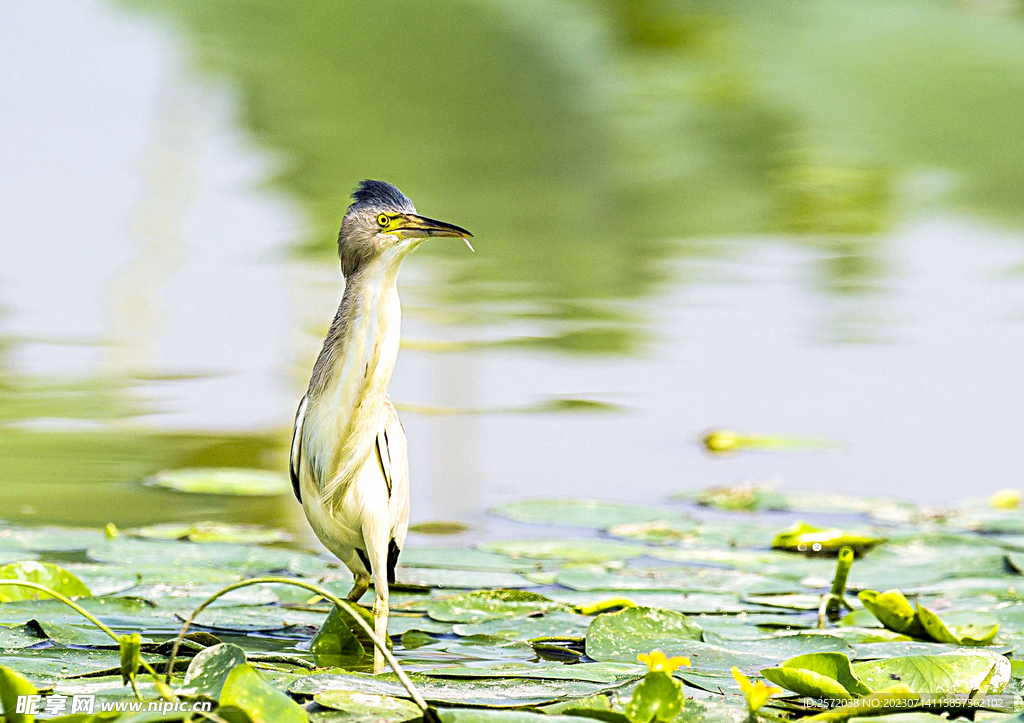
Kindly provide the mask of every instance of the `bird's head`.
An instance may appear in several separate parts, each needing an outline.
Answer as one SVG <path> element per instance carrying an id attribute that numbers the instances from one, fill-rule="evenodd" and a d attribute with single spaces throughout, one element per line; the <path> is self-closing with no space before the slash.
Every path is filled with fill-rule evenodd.
<path id="1" fill-rule="evenodd" d="M 429 237 L 462 238 L 472 251 L 468 239 L 473 235 L 464 228 L 418 215 L 412 202 L 395 186 L 381 181 L 363 180 L 352 195 L 354 201 L 346 213 L 342 222 L 338 240 L 338 250 L 343 273 L 347 276 L 369 262 L 380 260 L 398 265 L 405 255 Z"/>

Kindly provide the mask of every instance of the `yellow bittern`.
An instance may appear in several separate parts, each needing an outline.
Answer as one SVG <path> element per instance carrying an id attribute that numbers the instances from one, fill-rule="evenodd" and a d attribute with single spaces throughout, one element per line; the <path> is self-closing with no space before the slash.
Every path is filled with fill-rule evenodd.
<path id="1" fill-rule="evenodd" d="M 428 237 L 471 238 L 471 234 L 462 227 L 420 216 L 409 199 L 392 184 L 369 180 L 361 182 L 342 221 L 338 239 L 338 251 L 345 280 L 343 297 L 313 370 L 307 392 L 298 406 L 291 449 L 290 472 L 294 491 L 317 538 L 353 572 L 355 582 L 348 599 L 357 602 L 373 580 L 375 595 L 373 610 L 376 635 L 383 640 L 387 634 L 389 583 L 394 584 L 396 564 L 407 534 L 409 510 L 409 479 L 406 435 L 387 393 L 399 347 L 401 309 L 396 283 L 400 266 L 407 255 Z M 385 661 L 379 649 L 374 652 L 374 673 L 383 671 Z"/>

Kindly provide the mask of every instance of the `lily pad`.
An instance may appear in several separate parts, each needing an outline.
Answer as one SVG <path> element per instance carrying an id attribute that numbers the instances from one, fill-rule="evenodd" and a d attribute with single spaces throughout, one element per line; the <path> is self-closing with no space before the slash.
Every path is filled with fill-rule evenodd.
<path id="1" fill-rule="evenodd" d="M 757 485 L 731 485 L 727 486 L 707 488 L 695 494 L 693 498 L 696 503 L 702 505 L 730 511 L 750 511 L 781 510 L 788 509 L 785 497 L 769 487 Z"/>
<path id="2" fill-rule="evenodd" d="M 625 598 L 636 606 L 662 608 L 687 614 L 708 614 L 770 612 L 780 612 L 772 606 L 740 599 L 735 595 L 722 594 L 635 590 L 627 593 L 602 591 L 581 591 L 561 590 L 556 588 L 549 593 L 556 600 L 578 606 L 586 607 L 605 602 L 611 597 L 618 599 Z M 786 597 L 780 594 L 778 598 Z"/>
<path id="3" fill-rule="evenodd" d="M 207 469 L 183 469 L 160 472 L 147 480 L 148 484 L 181 492 L 200 494 L 240 496 L 274 496 L 292 494 L 291 484 L 285 474 L 253 469 L 205 468 Z"/>
<path id="4" fill-rule="evenodd" d="M 34 620 L 27 622 L 27 627 L 35 631 L 38 636 L 65 645 L 73 645 L 99 647 L 118 647 L 118 643 L 103 631 L 95 627 L 83 619 L 81 625 L 60 624 L 44 620 Z"/>
<path id="5" fill-rule="evenodd" d="M 14 528 L 0 529 L 0 551 L 24 550 L 34 552 L 72 552 L 82 550 L 105 539 L 104 531 L 88 528 L 44 527 L 37 528 Z"/>
<path id="6" fill-rule="evenodd" d="M 867 590 L 860 592 L 858 597 L 866 609 L 874 615 L 885 627 L 898 633 L 920 638 L 926 636 L 925 630 L 917 616 L 916 611 L 900 590 L 894 589 L 882 593 L 872 590 Z"/>
<path id="7" fill-rule="evenodd" d="M 166 523 L 139 528 L 130 531 L 130 534 L 141 538 L 171 540 L 188 540 L 194 542 L 226 542 L 242 544 L 257 544 L 290 541 L 290 535 L 284 530 L 257 525 L 237 524 L 215 522 L 189 523 Z"/>
<path id="8" fill-rule="evenodd" d="M 223 543 L 200 543 L 173 541 L 141 540 L 118 537 L 89 548 L 86 553 L 91 560 L 135 567 L 206 567 L 244 571 L 249 573 L 287 570 L 292 561 L 293 553 L 286 550 L 250 545 Z"/>
<path id="9" fill-rule="evenodd" d="M 236 632 L 267 632 L 282 631 L 291 626 L 319 626 L 323 620 L 323 614 L 314 611 L 293 609 L 269 606 L 236 606 L 208 607 L 195 619 L 194 627 Z"/>
<path id="10" fill-rule="evenodd" d="M 429 568 L 399 567 L 396 571 L 396 583 L 443 589 L 516 588 L 523 588 L 532 586 L 531 582 L 522 576 L 514 573 L 503 572 L 463 570 Z"/>
<path id="11" fill-rule="evenodd" d="M 559 560 L 579 562 L 603 562 L 615 560 L 625 560 L 645 555 L 648 549 L 642 546 L 606 540 L 582 538 L 578 539 L 537 539 L 503 540 L 482 543 L 479 547 L 484 551 L 505 555 L 509 557 L 545 560 Z"/>
<path id="12" fill-rule="evenodd" d="M 464 623 L 452 625 L 452 631 L 460 636 L 487 635 L 499 637 L 506 640 L 526 640 L 543 637 L 554 637 L 561 638 L 585 636 L 591 621 L 590 617 L 562 611 L 554 611 L 539 615 L 523 616 L 488 620 L 477 623 Z"/>
<path id="13" fill-rule="evenodd" d="M 937 642 L 971 646 L 976 645 L 986 645 L 992 642 L 1000 627 L 998 621 L 992 616 L 981 613 L 953 613 L 940 617 L 929 609 L 919 604 L 917 608 L 918 617 L 927 634 Z"/>
<path id="14" fill-rule="evenodd" d="M 670 656 L 683 655 L 691 660 L 692 668 L 689 672 L 705 672 L 711 670 L 727 671 L 734 666 L 748 671 L 755 667 L 767 667 L 796 654 L 818 652 L 853 652 L 844 640 L 826 635 L 811 635 L 797 634 L 751 640 L 736 640 L 720 645 L 703 642 L 695 629 L 695 624 L 684 616 L 674 616 L 670 611 L 635 608 L 615 613 L 609 613 L 596 617 L 587 635 L 586 650 L 588 656 L 597 660 L 631 662 L 640 654 L 652 650 L 659 650 Z"/>
<path id="15" fill-rule="evenodd" d="M 349 614 L 332 605 L 331 611 L 318 632 L 310 644 L 310 650 L 317 665 L 321 667 L 345 667 L 358 664 L 368 652 L 372 652 L 372 647 L 366 647 L 353 630 L 356 624 Z"/>
<path id="16" fill-rule="evenodd" d="M 843 546 L 849 546 L 859 553 L 867 550 L 885 540 L 868 534 L 847 533 L 837 528 L 820 528 L 803 522 L 799 522 L 777 535 L 772 542 L 772 548 L 809 554 L 822 554 L 837 553 Z"/>
<path id="17" fill-rule="evenodd" d="M 854 673 L 849 657 L 839 653 L 816 653 L 796 657 L 786 661 L 779 667 L 762 669 L 761 673 L 764 677 L 780 686 L 804 696 L 834 700 L 846 700 L 870 694 L 872 690 Z"/>
<path id="18" fill-rule="evenodd" d="M 344 713 L 344 716 L 332 716 L 329 720 L 333 723 L 401 723 L 421 716 L 421 709 L 413 702 L 389 696 L 347 691 L 327 691 L 315 694 L 314 701 L 320 706 Z"/>
<path id="19" fill-rule="evenodd" d="M 421 547 L 412 547 L 401 551 L 400 565 L 418 568 L 433 568 L 492 572 L 523 573 L 537 571 L 543 569 L 543 563 L 535 560 L 514 558 L 471 548 Z"/>
<path id="20" fill-rule="evenodd" d="M 821 596 L 805 593 L 777 593 L 775 594 L 752 594 L 743 596 L 744 601 L 772 607 L 796 610 L 817 610 L 820 605 Z"/>
<path id="21" fill-rule="evenodd" d="M 881 594 L 871 590 L 862 591 L 859 596 L 862 603 L 885 627 L 896 632 L 919 638 L 929 638 L 937 642 L 961 645 L 986 645 L 992 641 L 1001 626 L 995 617 L 984 613 L 958 612 L 946 614 L 945 619 L 919 603 L 916 609 L 912 607 L 901 591 L 893 589 Z"/>
<path id="22" fill-rule="evenodd" d="M 409 678 L 426 700 L 438 703 L 506 708 L 549 703 L 566 699 L 589 696 L 611 687 L 606 684 L 574 681 L 486 678 L 454 679 L 436 678 L 410 673 Z M 295 695 L 313 696 L 324 691 L 349 691 L 408 698 L 408 693 L 392 672 L 376 676 L 352 672 L 348 673 L 324 673 L 305 676 L 294 681 L 288 688 Z"/>
<path id="23" fill-rule="evenodd" d="M 39 688 L 43 688 L 57 680 L 74 676 L 92 674 L 104 670 L 120 670 L 120 654 L 118 648 L 97 649 L 55 647 L 25 649 L 9 651 L 4 655 L 0 655 L 0 666 L 11 667 L 30 680 Z"/>
<path id="24" fill-rule="evenodd" d="M 18 580 L 40 584 L 67 597 L 91 596 L 91 591 L 77 577 L 68 571 L 52 563 L 35 561 L 25 561 L 0 566 L 0 580 Z M 46 593 L 26 587 L 0 584 L 0 602 L 40 599 L 53 597 Z"/>
<path id="25" fill-rule="evenodd" d="M 697 539 L 698 526 L 692 522 L 679 520 L 670 521 L 662 520 L 657 521 L 618 524 L 607 528 L 607 533 L 613 537 L 639 541 L 652 545 L 671 545 L 686 540 L 692 541 Z"/>
<path id="26" fill-rule="evenodd" d="M 267 682 L 256 670 L 245 663 L 232 669 L 224 682 L 220 695 L 221 706 L 233 706 L 241 709 L 247 713 L 255 723 L 307 723 L 308 718 L 304 710 L 286 694 L 278 690 Z"/>
<path id="27" fill-rule="evenodd" d="M 109 626 L 130 629 L 151 629 L 165 626 L 177 628 L 181 625 L 169 614 L 164 615 L 151 604 L 145 601 L 132 598 L 80 598 L 76 602 Z M 51 599 L 27 600 L 0 604 L 0 624 L 11 624 L 26 623 L 34 619 L 64 624 L 83 624 L 85 620 L 82 616 L 59 601 Z"/>
<path id="28" fill-rule="evenodd" d="M 614 661 L 635 661 L 638 655 L 657 648 L 673 656 L 684 643 L 701 640 L 704 631 L 699 625 L 684 614 L 652 608 L 638 607 L 599 615 L 590 623 L 586 638 L 586 654 L 595 660 Z"/>
<path id="29" fill-rule="evenodd" d="M 35 695 L 38 691 L 29 681 L 17 672 L 8 667 L 0 665 L 0 698 L 7 723 L 32 723 L 33 716 L 16 712 L 19 697 Z"/>
<path id="30" fill-rule="evenodd" d="M 667 511 L 663 508 L 590 499 L 548 499 L 543 498 L 523 500 L 508 503 L 492 508 L 491 513 L 519 522 L 602 529 L 615 525 L 627 523 L 649 522 L 666 519 Z"/>
<path id="31" fill-rule="evenodd" d="M 878 693 L 895 684 L 904 685 L 922 699 L 951 699 L 972 694 L 986 681 L 989 693 L 999 693 L 1005 688 L 1010 677 L 1010 662 L 1005 657 L 985 651 L 974 653 L 958 653 L 896 657 L 850 665 L 846 656 L 801 656 L 787 661 L 780 666 L 762 670 L 763 675 L 774 682 L 807 697 L 837 700 L 853 698 L 872 693 Z"/>
<path id="32" fill-rule="evenodd" d="M 556 664 L 540 664 L 508 663 L 493 665 L 471 666 L 450 666 L 418 671 L 419 675 L 443 678 L 499 678 L 549 680 L 573 680 L 587 682 L 613 684 L 639 679 L 646 671 L 645 667 L 633 664 L 593 662 L 570 665 Z"/>
<path id="33" fill-rule="evenodd" d="M 535 593 L 515 590 L 493 590 L 474 592 L 435 600 L 429 604 L 428 615 L 435 620 L 446 622 L 475 623 L 484 621 L 559 610 L 566 611 L 568 606 Z"/>
<path id="34" fill-rule="evenodd" d="M 791 591 L 799 586 L 792 582 L 775 580 L 758 574 L 705 567 L 689 568 L 627 568 L 620 570 L 609 570 L 602 566 L 593 565 L 566 567 L 559 571 L 555 581 L 559 584 L 574 590 L 664 590 L 682 592 L 735 593 L 776 592 Z"/>
<path id="35" fill-rule="evenodd" d="M 186 694 L 206 697 L 219 701 L 221 692 L 230 672 L 246 662 L 245 650 L 235 645 L 224 642 L 207 648 L 196 654 L 191 661 L 185 675 L 180 692 Z"/>
<path id="36" fill-rule="evenodd" d="M 21 625 L 0 625 L 0 651 L 26 647 L 37 644 L 46 639 L 44 635 L 34 626 L 25 624 Z"/>
<path id="37" fill-rule="evenodd" d="M 455 521 L 427 521 L 414 524 L 409 527 L 409 532 L 425 535 L 440 535 L 438 536 L 461 534 L 471 529 L 470 526 L 464 523 Z"/>
<path id="38" fill-rule="evenodd" d="M 873 691 L 878 692 L 896 682 L 903 683 L 924 699 L 948 699 L 958 696 L 967 696 L 979 689 L 983 681 L 988 680 L 988 693 L 995 694 L 1002 692 L 1010 679 L 1010 662 L 1006 657 L 983 650 L 968 652 L 948 653 L 939 655 L 898 657 L 854 664 L 853 668 L 859 678 Z"/>

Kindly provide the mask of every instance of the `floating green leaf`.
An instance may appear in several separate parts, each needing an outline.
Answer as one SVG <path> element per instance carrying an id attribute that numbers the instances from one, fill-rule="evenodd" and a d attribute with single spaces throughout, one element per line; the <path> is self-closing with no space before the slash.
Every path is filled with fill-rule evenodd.
<path id="1" fill-rule="evenodd" d="M 693 540 L 697 538 L 698 526 L 692 522 L 684 521 L 673 521 L 657 520 L 659 521 L 620 524 L 609 527 L 606 532 L 613 537 L 639 541 L 653 545 L 669 545 L 686 540 Z"/>
<path id="2" fill-rule="evenodd" d="M 771 681 L 806 697 L 840 700 L 856 698 L 873 693 L 878 695 L 896 683 L 905 686 L 922 699 L 951 699 L 972 694 L 984 683 L 992 693 L 1002 692 L 1010 678 L 1010 663 L 1005 657 L 984 651 L 973 653 L 954 653 L 897 657 L 850 665 L 846 656 L 801 656 L 787 661 L 781 666 L 762 670 L 762 674 Z"/>
<path id="3" fill-rule="evenodd" d="M 543 498 L 522 500 L 504 504 L 492 509 L 492 513 L 520 522 L 604 529 L 619 524 L 648 522 L 665 519 L 667 512 L 662 508 L 589 499 L 551 499 Z"/>
<path id="4" fill-rule="evenodd" d="M 839 653 L 816 653 L 794 657 L 786 661 L 779 667 L 761 669 L 761 675 L 780 686 L 804 696 L 833 700 L 846 700 L 870 694 L 871 689 L 860 680 L 854 672 L 848 656 Z"/>
<path id="5" fill-rule="evenodd" d="M 310 644 L 310 650 L 317 665 L 321 667 L 344 667 L 358 664 L 373 647 L 366 648 L 354 632 L 356 624 L 348 613 L 341 610 L 336 606 L 332 606 L 330 613 Z"/>
<path id="6" fill-rule="evenodd" d="M 645 670 L 641 665 L 617 663 L 592 662 L 571 665 L 510 663 L 482 666 L 449 666 L 419 671 L 419 675 L 444 678 L 497 678 L 551 680 L 572 680 L 585 682 L 613 684 L 638 679 L 644 675 Z"/>
<path id="7" fill-rule="evenodd" d="M 479 678 L 454 679 L 434 678 L 411 673 L 409 678 L 426 700 L 440 703 L 497 707 L 502 708 L 544 704 L 571 698 L 590 696 L 611 686 L 607 684 L 576 681 L 561 681 L 525 679 Z M 295 694 L 312 696 L 325 691 L 340 690 L 408 698 L 408 693 L 392 672 L 376 676 L 353 672 L 349 673 L 323 673 L 301 677 L 289 685 L 289 690 Z"/>
<path id="8" fill-rule="evenodd" d="M 624 712 L 630 723 L 648 723 L 653 720 L 670 721 L 678 715 L 682 708 L 683 700 L 682 685 L 667 672 L 659 671 L 649 671 L 634 690 L 630 701 L 626 706 Z"/>
<path id="9" fill-rule="evenodd" d="M 47 638 L 37 627 L 27 624 L 22 625 L 0 625 L 0 650 L 8 650 L 18 648 L 22 648 L 36 644 Z"/>
<path id="10" fill-rule="evenodd" d="M 307 723 L 307 716 L 304 710 L 286 694 L 278 690 L 270 684 L 254 669 L 245 663 L 232 669 L 225 680 L 220 695 L 220 703 L 224 706 L 233 706 L 241 709 L 249 715 L 255 723 Z"/>
<path id="11" fill-rule="evenodd" d="M 72 552 L 82 550 L 105 539 L 105 533 L 101 530 L 86 528 L 40 527 L 38 528 L 16 528 L 0 529 L 0 551 L 12 551 L 23 550 L 35 552 Z"/>
<path id="12" fill-rule="evenodd" d="M 579 538 L 581 539 L 538 539 L 504 540 L 481 543 L 480 550 L 500 554 L 515 558 L 523 558 L 543 560 L 559 560 L 579 562 L 602 562 L 631 559 L 646 554 L 647 549 L 641 546 L 599 539 Z"/>
<path id="13" fill-rule="evenodd" d="M 471 529 L 467 524 L 455 521 L 429 521 L 414 524 L 409 527 L 409 532 L 426 535 L 449 535 L 460 534 Z"/>
<path id="14" fill-rule="evenodd" d="M 917 616 L 916 611 L 900 590 L 893 589 L 882 593 L 872 590 L 865 590 L 859 593 L 859 598 L 865 608 L 875 616 L 885 627 L 898 633 L 915 637 L 925 637 L 926 632 Z"/>
<path id="15" fill-rule="evenodd" d="M 1000 627 L 995 618 L 983 613 L 952 613 L 943 618 L 918 603 L 917 613 L 922 626 L 930 637 L 937 642 L 964 645 L 986 645 L 992 642 Z M 962 625 L 956 622 L 962 620 Z"/>
<path id="16" fill-rule="evenodd" d="M 222 643 L 207 648 L 197 653 L 190 663 L 183 680 L 181 693 L 198 696 L 202 696 L 219 701 L 221 691 L 230 672 L 247 661 L 244 650 L 238 646 L 228 643 Z"/>
<path id="17" fill-rule="evenodd" d="M 567 611 L 569 607 L 536 593 L 513 590 L 500 590 L 480 591 L 435 600 L 429 604 L 428 613 L 435 620 L 447 622 L 475 623 L 484 621 L 552 611 Z"/>
<path id="18" fill-rule="evenodd" d="M 253 469 L 208 468 L 210 469 L 184 469 L 160 472 L 146 481 L 152 485 L 181 492 L 200 494 L 242 496 L 272 496 L 292 494 L 291 485 L 285 474 Z"/>
<path id="19" fill-rule="evenodd" d="M 639 590 L 631 590 L 626 598 L 636 606 L 662 608 L 687 614 L 711 614 L 765 612 L 779 612 L 774 607 L 747 599 L 740 600 L 736 595 L 705 593 L 697 593 Z M 552 598 L 583 608 L 603 603 L 609 599 L 609 593 L 605 591 L 574 591 L 555 588 L 549 592 Z M 784 595 L 769 596 L 773 601 L 787 597 Z M 620 592 L 613 598 L 621 598 L 625 596 Z M 788 605 L 782 609 L 794 609 Z M 801 607 L 795 609 L 806 609 Z"/>
<path id="20" fill-rule="evenodd" d="M 75 575 L 53 563 L 34 561 L 25 561 L 0 566 L 0 580 L 19 580 L 37 583 L 45 586 L 56 592 L 69 597 L 90 596 L 91 592 Z M 0 584 L 0 602 L 48 598 L 52 596 L 31 588 Z"/>
<path id="21" fill-rule="evenodd" d="M 319 626 L 323 619 L 322 613 L 313 610 L 295 609 L 269 605 L 257 606 L 243 606 L 208 607 L 195 621 L 194 626 L 224 631 L 244 633 L 274 632 L 281 631 L 292 626 Z M 178 614 L 179 619 L 187 615 L 183 612 Z"/>
<path id="22" fill-rule="evenodd" d="M 949 699 L 959 696 L 967 696 L 978 690 L 983 681 L 988 681 L 988 693 L 999 694 L 1006 686 L 1010 677 L 1010 662 L 1006 657 L 984 650 L 977 651 L 898 657 L 853 664 L 853 668 L 859 678 L 874 692 L 878 692 L 896 682 L 906 685 L 923 699 Z"/>
<path id="23" fill-rule="evenodd" d="M 786 503 L 784 497 L 769 487 L 753 485 L 731 485 L 722 487 L 713 487 L 698 492 L 694 498 L 697 504 L 725 510 L 747 511 L 780 510 L 786 509 Z"/>
<path id="24" fill-rule="evenodd" d="M 396 569 L 396 583 L 403 585 L 413 585 L 441 589 L 515 588 L 531 587 L 532 583 L 524 577 L 515 573 L 431 568 L 403 567 Z"/>
<path id="25" fill-rule="evenodd" d="M 129 531 L 133 536 L 144 538 L 170 540 L 188 540 L 194 542 L 227 542 L 239 544 L 257 544 L 289 541 L 290 535 L 283 530 L 256 525 L 222 523 L 218 522 L 203 522 L 199 523 L 166 523 L 139 528 Z"/>
<path id="26" fill-rule="evenodd" d="M 772 542 L 773 548 L 810 554 L 820 554 L 837 553 L 843 546 L 848 546 L 861 553 L 885 540 L 870 535 L 846 533 L 837 528 L 821 528 L 799 521 L 791 527 L 776 535 Z"/>
<path id="27" fill-rule="evenodd" d="M 591 620 L 588 616 L 562 611 L 550 611 L 538 616 L 532 615 L 493 619 L 477 623 L 464 623 L 452 625 L 452 631 L 460 636 L 483 635 L 497 636 L 507 640 L 525 640 L 543 637 L 582 637 L 586 635 Z"/>
<path id="28" fill-rule="evenodd" d="M 599 565 L 577 565 L 564 568 L 557 573 L 556 583 L 575 590 L 664 590 L 681 592 L 738 593 L 762 593 L 791 591 L 800 586 L 792 582 L 775 580 L 765 576 L 752 573 L 707 567 L 685 568 L 647 568 L 631 567 L 619 570 L 611 570 Z"/>
<path id="29" fill-rule="evenodd" d="M 871 590 L 862 591 L 859 596 L 866 609 L 872 613 L 885 627 L 896 632 L 920 638 L 929 638 L 937 642 L 961 645 L 986 645 L 992 641 L 1000 627 L 998 620 L 989 614 L 964 612 L 950 613 L 945 620 L 919 602 L 915 610 L 900 591 L 894 589 L 881 594 Z"/>
<path id="30" fill-rule="evenodd" d="M 121 635 L 118 640 L 120 656 L 120 671 L 122 678 L 122 682 L 127 685 L 130 681 L 134 686 L 134 680 L 140 666 L 142 638 L 138 633 Z"/>
<path id="31" fill-rule="evenodd" d="M 422 713 L 419 707 L 410 701 L 389 696 L 338 690 L 318 693 L 314 696 L 314 700 L 318 705 L 346 714 L 342 716 L 334 716 L 330 718 L 331 723 L 400 723 L 419 717 Z"/>
<path id="32" fill-rule="evenodd" d="M 5 723 L 30 723 L 34 722 L 34 716 L 17 712 L 17 701 L 20 696 L 31 696 L 36 695 L 38 691 L 27 679 L 8 667 L 0 665 L 0 702 L 3 706 Z"/>
<path id="33" fill-rule="evenodd" d="M 417 568 L 431 568 L 516 573 L 526 573 L 542 569 L 543 563 L 535 560 L 514 558 L 471 548 L 419 547 L 411 547 L 402 551 L 400 561 L 402 565 Z"/>
<path id="34" fill-rule="evenodd" d="M 95 561 L 135 567 L 155 568 L 159 567 L 224 568 L 254 573 L 288 569 L 296 554 L 287 550 L 250 545 L 223 543 L 199 543 L 175 541 L 142 540 L 120 537 L 116 537 L 91 547 L 86 551 L 89 558 Z"/>
<path id="35" fill-rule="evenodd" d="M 675 655 L 689 642 L 702 640 L 703 631 L 699 625 L 683 614 L 667 610 L 642 607 L 637 607 L 599 615 L 590 623 L 586 638 L 586 654 L 596 660 L 606 660 L 635 661 L 639 654 L 648 652 L 652 649 L 660 649 L 670 655 Z"/>

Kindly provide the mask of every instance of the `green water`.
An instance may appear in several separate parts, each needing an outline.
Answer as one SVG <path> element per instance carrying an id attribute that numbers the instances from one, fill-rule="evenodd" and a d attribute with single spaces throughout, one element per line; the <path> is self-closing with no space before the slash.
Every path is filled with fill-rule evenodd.
<path id="1" fill-rule="evenodd" d="M 6 219 L 0 360 L 0 516 L 13 521 L 132 525 L 167 519 L 225 518 L 303 527 L 294 505 L 185 498 L 139 486 L 138 481 L 165 467 L 230 465 L 284 469 L 292 413 L 341 289 L 332 245 L 352 186 L 364 176 L 394 181 L 427 213 L 471 228 L 478 241 L 473 256 L 459 244 L 434 243 L 412 257 L 402 275 L 406 338 L 391 394 L 407 408 L 416 519 L 459 518 L 476 524 L 487 505 L 519 496 L 553 493 L 648 500 L 711 482 L 778 479 L 783 487 L 893 493 L 937 501 L 1012 485 L 1024 461 L 1019 358 L 1024 350 L 1022 268 L 1024 29 L 1019 9 L 978 2 L 565 2 L 489 0 L 394 3 L 146 0 L 111 3 L 85 0 L 50 6 L 16 2 L 2 36 L 11 98 L 0 120 L 10 143 L 1 211 Z M 696 443 L 703 430 L 720 425 L 754 433 L 817 435 L 841 441 L 843 451 L 757 453 L 711 460 Z"/>

